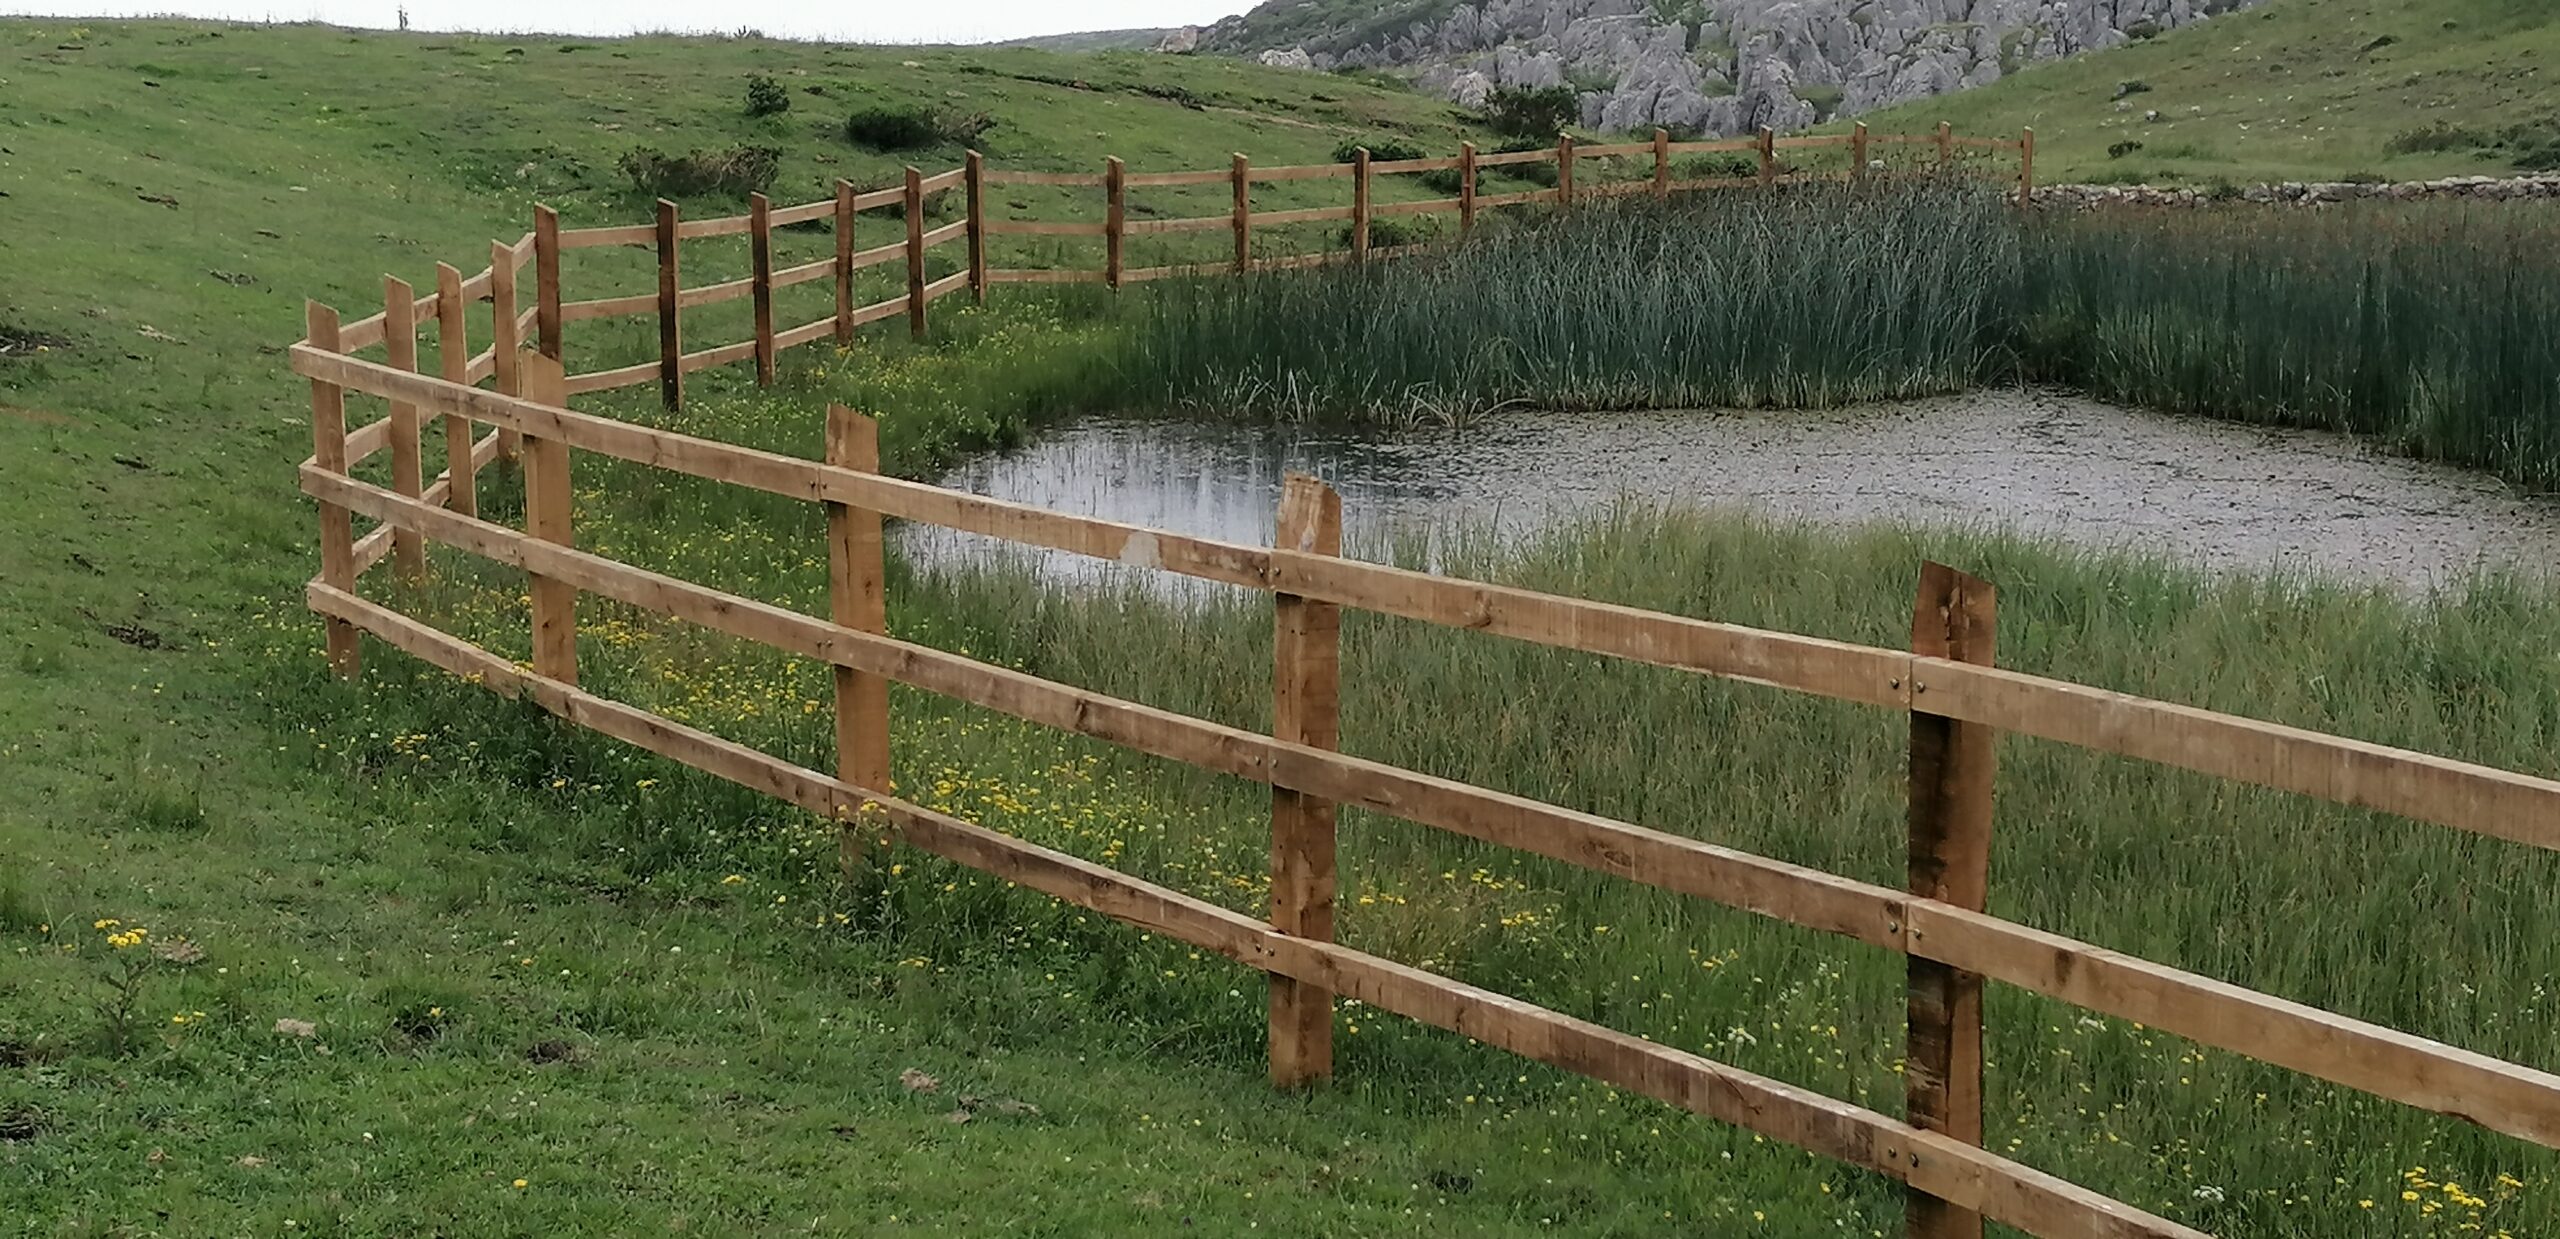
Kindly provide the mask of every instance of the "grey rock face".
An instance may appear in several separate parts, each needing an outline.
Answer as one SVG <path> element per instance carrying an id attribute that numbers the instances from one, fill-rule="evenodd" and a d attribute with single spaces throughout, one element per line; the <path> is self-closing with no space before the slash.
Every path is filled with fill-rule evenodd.
<path id="1" fill-rule="evenodd" d="M 1686 20 L 1665 20 L 1652 0 L 1462 0 L 1445 16 L 1384 35 L 1349 36 L 1282 49 L 1251 46 L 1247 19 L 1232 17 L 1202 32 L 1201 49 L 1261 54 L 1265 62 L 1322 69 L 1357 66 L 1411 69 L 1418 87 L 1475 107 L 1494 90 L 1576 85 L 1585 123 L 1615 130 L 1659 126 L 1717 135 L 1747 132 L 1763 124 L 1784 132 L 1826 119 L 1981 85 L 2037 61 L 2108 48 L 2262 0 L 1697 0 Z"/>

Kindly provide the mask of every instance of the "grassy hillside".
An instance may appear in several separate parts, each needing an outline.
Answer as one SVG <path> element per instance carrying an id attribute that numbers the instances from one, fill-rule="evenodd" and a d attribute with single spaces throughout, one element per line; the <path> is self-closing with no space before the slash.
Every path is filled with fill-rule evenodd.
<path id="1" fill-rule="evenodd" d="M 2560 86 L 2552 76 L 2560 62 L 2560 10 L 2544 0 L 2276 0 L 2110 51 L 2037 66 L 1985 87 L 1864 115 L 1877 132 L 1923 131 L 1943 118 L 1969 134 L 2037 129 L 2041 181 L 2249 182 L 2374 176 L 2393 180 L 2513 170 L 2523 150 L 2496 145 L 2517 125 L 2539 135 L 2540 166 L 2560 166 Z M 2141 148 L 2110 156 L 2110 147 L 2137 142 Z"/>

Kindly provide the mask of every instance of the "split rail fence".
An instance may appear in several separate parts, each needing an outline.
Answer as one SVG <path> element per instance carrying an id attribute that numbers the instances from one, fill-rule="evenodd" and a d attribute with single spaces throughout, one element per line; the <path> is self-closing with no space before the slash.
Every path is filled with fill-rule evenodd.
<path id="1" fill-rule="evenodd" d="M 1311 478 L 1288 481 L 1272 547 L 1231 543 L 998 501 L 881 475 L 873 422 L 831 408 L 824 461 L 801 459 L 572 411 L 558 360 L 515 344 L 512 290 L 533 241 L 498 246 L 491 271 L 467 280 L 446 268 L 431 299 L 396 284 L 384 314 L 347 327 L 317 302 L 289 366 L 310 382 L 314 443 L 299 484 L 318 504 L 322 569 L 306 592 L 339 673 L 359 672 L 360 633 L 593 730 L 841 822 L 848 866 L 879 830 L 954 861 L 1269 973 L 1270 1071 L 1276 1085 L 1301 1085 L 1331 1074 L 1332 999 L 1348 997 L 1796 1145 L 1906 1184 L 1913 1236 L 1975 1236 L 1986 1218 L 2046 1236 L 2194 1236 L 2197 1232 L 1982 1148 L 1982 986 L 1992 980 L 2559 1149 L 2560 1076 L 2119 953 L 1986 914 L 1995 734 L 2006 731 L 2408 817 L 2536 847 L 2560 849 L 2560 782 L 1998 668 L 1993 587 L 1937 564 L 1922 568 L 1910 649 L 1879 648 L 1668 615 L 1342 558 L 1339 498 Z M 1905 712 L 1911 724 L 1908 886 L 1876 885 L 1339 752 L 1337 631 L 1344 607 Z M 1754 913 L 1908 958 L 1908 1093 L 1903 1117 L 1870 1110 L 1333 942 L 1334 809 L 1346 804 Z M 1260 734 L 1086 691 L 885 634 L 881 525 L 891 517 L 1270 593 L 1277 627 L 1273 734 Z M 888 795 L 889 682 L 1273 788 L 1271 913 L 1257 918 Z M 832 604 L 820 619 L 575 549 L 570 454 L 579 451 L 824 505 Z M 810 770 L 579 687 L 577 603 L 590 594 L 834 666 L 837 770 Z M 529 667 L 360 594 L 359 576 L 391 551 L 404 577 L 423 576 L 430 540 L 529 574 Z M 500 340 L 477 355 L 451 348 L 442 375 L 415 372 L 414 320 L 458 314 L 477 287 L 495 300 Z M 524 530 L 479 518 L 474 477 L 510 450 L 522 455 Z M 418 430 L 424 417 L 444 418 L 454 455 L 447 474 L 422 487 Z M 348 393 L 384 399 L 390 416 L 349 431 Z M 352 466 L 387 447 L 394 461 L 388 486 L 352 476 Z M 383 344 L 385 361 L 351 355 Z M 358 541 L 355 517 L 379 523 Z"/>
<path id="2" fill-rule="evenodd" d="M 1812 150 L 1844 154 L 1848 178 L 1865 177 L 1887 149 L 1917 151 L 1922 164 L 1956 168 L 1963 157 L 2015 155 L 2021 201 L 2034 184 L 2034 132 L 2013 139 L 1960 136 L 1944 123 L 1931 135 L 1870 134 L 1862 123 L 1848 134 L 1779 137 L 1765 127 L 1756 137 L 1678 142 L 1660 129 L 1647 141 L 1592 145 L 1562 134 L 1551 148 L 1481 154 L 1468 143 L 1453 157 L 1381 161 L 1360 150 L 1348 163 L 1260 167 L 1239 153 L 1222 169 L 1131 173 L 1117 157 L 1092 172 L 996 170 L 971 151 L 961 167 L 930 174 L 909 166 L 900 185 L 865 191 L 839 180 L 831 198 L 778 207 L 757 193 L 745 215 L 685 220 L 677 203 L 660 200 L 651 223 L 564 229 L 555 209 L 536 206 L 533 230 L 512 243 L 493 243 L 490 267 L 471 277 L 439 264 L 437 291 L 424 295 L 388 279 L 384 312 L 344 326 L 349 348 L 387 342 L 394 364 L 414 364 L 414 328 L 432 317 L 444 339 L 461 340 L 465 306 L 492 301 L 491 345 L 445 376 L 471 382 L 495 376 L 500 391 L 523 394 L 511 357 L 520 340 L 561 361 L 571 323 L 654 316 L 658 348 L 652 360 L 566 375 L 568 396 L 655 383 L 667 408 L 680 408 L 688 373 L 753 360 L 760 383 L 771 384 L 781 352 L 821 340 L 848 347 L 863 325 L 902 318 L 919 339 L 926 334 L 932 302 L 965 292 L 981 304 L 994 284 L 1093 283 L 1117 289 L 1130 283 L 1397 257 L 1425 246 L 1372 247 L 1374 221 L 1424 215 L 1454 215 L 1463 238 L 1486 211 L 1539 204 L 1563 209 L 1606 198 L 1776 186 L 1807 179 L 1783 158 Z M 651 251 L 658 279 L 651 291 L 573 300 L 563 292 L 563 252 L 613 246 Z M 1004 220 L 989 214 L 988 188 L 1051 186 L 1100 191 L 1100 220 Z M 990 266 L 989 239 L 997 237 L 1086 238 L 1103 243 L 1099 268 Z M 1126 262 L 1129 239 L 1220 231 L 1232 234 L 1231 258 L 1217 262 L 1131 267 Z M 1231 185 L 1232 209 L 1213 216 L 1131 219 L 1130 189 Z M 749 237 L 749 271 L 736 279 L 685 287 L 683 242 L 730 236 Z M 686 312 L 738 300 L 752 301 L 752 337 L 688 351 Z M 1256 185 L 1321 179 L 1350 181 L 1348 204 L 1257 211 Z M 1349 248 L 1290 255 L 1257 255 L 1257 231 L 1304 224 L 1343 225 Z M 820 280 L 833 285 L 833 311 L 797 325 L 776 325 L 776 293 Z M 1418 201 L 1375 202 L 1379 176 L 1455 173 L 1456 195 Z M 774 232 L 824 223 L 832 231 L 832 255 L 777 268 Z M 1750 157 L 1752 176 L 1676 179 L 1675 158 L 1715 153 Z M 1552 170 L 1553 186 L 1480 194 L 1479 174 L 1492 168 L 1514 173 L 1533 164 Z M 857 301 L 857 274 L 878 266 L 903 272 L 903 291 L 876 301 Z M 1585 170 L 1594 160 L 1650 160 L 1650 177 L 1604 180 Z M 958 219 L 929 225 L 929 204 L 955 190 L 964 199 Z M 929 278 L 933 251 L 964 246 L 955 270 Z M 857 236 L 865 217 L 887 224 L 885 242 L 862 246 Z M 531 306 L 518 306 L 521 272 L 534 268 Z"/>

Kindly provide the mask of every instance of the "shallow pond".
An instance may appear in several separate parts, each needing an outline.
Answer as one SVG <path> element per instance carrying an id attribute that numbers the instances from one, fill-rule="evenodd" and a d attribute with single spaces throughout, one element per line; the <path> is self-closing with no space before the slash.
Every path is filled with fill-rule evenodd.
<path id="1" fill-rule="evenodd" d="M 944 484 L 1000 498 L 1234 541 L 1268 543 L 1283 473 L 1313 472 L 1341 490 L 1349 543 L 1400 525 L 1484 522 L 1518 533 L 1619 497 L 1737 507 L 1783 519 L 2004 525 L 2088 545 L 2157 550 L 2218 571 L 2288 567 L 2419 590 L 2483 564 L 2560 565 L 2560 499 L 2526 496 L 2480 473 L 2388 456 L 2337 434 L 2260 428 L 2134 411 L 2052 392 L 2008 390 L 1836 411 L 1658 411 L 1562 414 L 1530 411 L 1492 415 L 1462 428 L 1395 431 L 1227 422 L 1091 419 L 1056 428 L 1023 448 L 971 461 Z M 930 560 L 986 552 L 979 538 L 912 527 L 901 532 L 911 553 Z M 1059 558 L 1047 570 L 1084 573 L 1098 566 Z"/>

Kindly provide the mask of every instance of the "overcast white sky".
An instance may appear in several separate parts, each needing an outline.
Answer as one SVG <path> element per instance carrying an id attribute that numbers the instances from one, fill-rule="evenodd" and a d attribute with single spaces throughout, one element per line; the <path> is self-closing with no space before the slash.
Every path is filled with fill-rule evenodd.
<path id="1" fill-rule="evenodd" d="M 873 42 L 977 42 L 1074 31 L 1203 24 L 1250 6 L 1253 0 L 862 0 L 749 0 L 711 5 L 698 0 L 542 0 L 405 0 L 412 29 L 617 34 L 643 30 L 727 31 L 749 26 L 776 37 Z M 286 21 L 321 20 L 348 26 L 394 28 L 403 0 L 0 0 L 0 15 L 132 16 L 167 15 Z"/>

